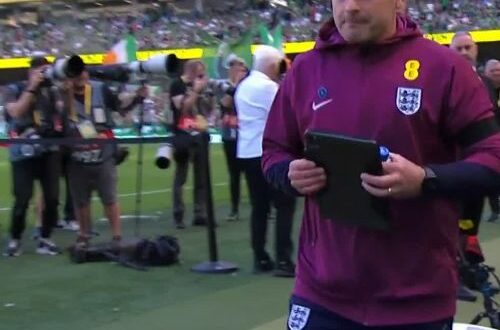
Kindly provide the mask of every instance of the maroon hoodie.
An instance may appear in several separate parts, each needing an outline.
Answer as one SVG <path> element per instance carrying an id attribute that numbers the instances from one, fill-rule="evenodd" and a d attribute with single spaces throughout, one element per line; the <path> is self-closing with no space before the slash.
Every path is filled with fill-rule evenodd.
<path id="1" fill-rule="evenodd" d="M 466 61 L 447 48 L 424 38 L 415 23 L 406 18 L 398 18 L 396 36 L 377 45 L 351 45 L 346 43 L 331 21 L 322 28 L 315 49 L 297 58 L 279 90 L 268 118 L 263 144 L 263 168 L 266 173 L 274 165 L 303 157 L 305 130 L 313 129 L 362 138 L 372 139 L 419 165 L 451 163 L 457 161 L 459 147 L 452 137 L 474 122 L 493 116 L 491 103 L 480 79 Z M 342 316 L 365 325 L 376 326 L 421 323 L 445 319 L 454 316 L 457 283 L 456 256 L 459 210 L 451 198 L 421 197 L 402 201 L 390 200 L 391 230 L 387 233 L 348 226 L 321 218 L 315 198 L 307 196 L 300 237 L 296 280 L 294 294 L 324 307 Z M 464 150 L 464 161 L 477 163 L 500 173 L 500 135 L 496 134 Z"/>

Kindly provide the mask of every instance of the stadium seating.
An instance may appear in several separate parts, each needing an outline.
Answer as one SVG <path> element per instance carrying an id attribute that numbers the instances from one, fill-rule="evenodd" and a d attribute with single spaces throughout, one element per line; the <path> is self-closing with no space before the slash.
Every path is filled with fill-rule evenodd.
<path id="1" fill-rule="evenodd" d="M 36 52 L 41 52 L 60 55 L 72 52 L 86 53 L 101 52 L 107 50 L 130 30 L 134 30 L 140 50 L 203 46 L 213 41 L 213 37 L 224 38 L 241 35 L 254 19 L 273 25 L 280 21 L 284 24 L 284 41 L 295 41 L 310 40 L 314 38 L 322 22 L 331 15 L 330 0 L 289 0 L 287 8 L 259 4 L 259 0 L 242 1 L 228 0 L 203 0 L 203 13 L 198 12 L 196 4 L 197 0 L 179 1 L 145 4 L 128 11 L 126 7 L 81 10 L 70 6 L 64 11 L 39 10 L 32 22 L 26 22 L 27 11 L 18 10 L 23 16 L 11 15 L 0 29 L 0 57 L 29 56 Z M 409 15 L 417 21 L 426 32 L 433 32 L 495 28 L 499 26 L 500 0 L 410 0 Z"/>

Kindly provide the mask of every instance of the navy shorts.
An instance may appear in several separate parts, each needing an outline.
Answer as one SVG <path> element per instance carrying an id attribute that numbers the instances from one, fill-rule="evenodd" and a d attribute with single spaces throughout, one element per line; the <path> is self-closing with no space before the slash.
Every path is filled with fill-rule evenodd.
<path id="1" fill-rule="evenodd" d="M 412 325 L 391 326 L 373 327 L 366 326 L 349 320 L 335 314 L 320 306 L 314 304 L 308 301 L 292 295 L 289 308 L 289 316 L 287 322 L 287 329 L 290 330 L 452 330 L 453 319 L 450 319 L 436 322 Z"/>

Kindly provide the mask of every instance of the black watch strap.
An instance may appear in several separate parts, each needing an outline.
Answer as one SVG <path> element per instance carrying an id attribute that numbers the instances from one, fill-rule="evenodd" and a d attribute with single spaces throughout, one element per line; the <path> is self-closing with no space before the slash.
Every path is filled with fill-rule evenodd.
<path id="1" fill-rule="evenodd" d="M 433 194 L 437 193 L 438 187 L 438 180 L 437 176 L 433 170 L 429 167 L 424 167 L 425 175 L 424 179 L 422 183 L 422 193 L 426 195 Z"/>

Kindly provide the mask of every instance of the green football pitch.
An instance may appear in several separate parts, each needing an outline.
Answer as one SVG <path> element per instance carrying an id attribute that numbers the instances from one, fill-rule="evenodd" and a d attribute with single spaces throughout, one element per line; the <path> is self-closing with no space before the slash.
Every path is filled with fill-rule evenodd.
<path id="1" fill-rule="evenodd" d="M 111 263 L 71 264 L 67 254 L 55 257 L 42 257 L 34 253 L 35 243 L 30 238 L 33 226 L 33 212 L 30 212 L 29 226 L 23 240 L 23 256 L 12 259 L 0 258 L 0 329 L 73 329 L 131 329 L 218 330 L 227 329 L 252 330 L 273 330 L 284 329 L 289 295 L 293 284 L 292 280 L 252 274 L 252 257 L 249 245 L 249 209 L 244 181 L 241 220 L 234 223 L 224 222 L 229 200 L 227 172 L 221 146 L 213 145 L 211 149 L 212 181 L 218 226 L 217 233 L 220 259 L 237 263 L 241 267 L 239 272 L 227 275 L 202 275 L 189 271 L 192 266 L 209 258 L 206 229 L 189 227 L 181 232 L 173 228 L 170 215 L 172 170 L 159 170 L 153 165 L 156 146 L 148 146 L 145 150 L 143 196 L 143 214 L 152 216 L 139 222 L 141 237 L 150 237 L 160 234 L 169 234 L 178 237 L 181 247 L 181 261 L 179 265 L 140 272 Z M 120 167 L 119 193 L 123 215 L 133 215 L 135 206 L 136 147 L 132 145 L 130 159 Z M 0 242 L 2 248 L 6 241 L 11 200 L 9 166 L 4 148 L 0 153 Z M 482 227 L 481 237 L 489 264 L 500 267 L 500 225 L 485 223 Z M 109 237 L 108 224 L 102 220 L 102 210 L 96 200 L 93 209 L 94 227 L 101 235 L 97 240 L 103 240 Z M 466 322 L 482 309 L 479 303 L 459 303 L 458 321 Z M 75 239 L 74 233 L 57 229 L 54 238 L 61 246 L 69 246 Z M 133 238 L 135 225 L 134 220 L 124 217 L 124 236 Z M 186 200 L 191 204 L 192 188 L 189 180 L 185 193 Z M 295 222 L 295 237 L 300 224 L 300 211 Z M 269 236 L 269 247 L 273 246 L 272 229 Z M 192 213 L 188 213 L 185 221 L 190 222 Z"/>

